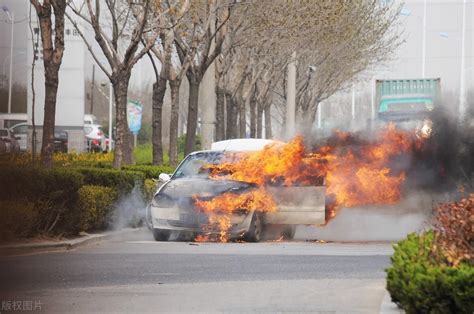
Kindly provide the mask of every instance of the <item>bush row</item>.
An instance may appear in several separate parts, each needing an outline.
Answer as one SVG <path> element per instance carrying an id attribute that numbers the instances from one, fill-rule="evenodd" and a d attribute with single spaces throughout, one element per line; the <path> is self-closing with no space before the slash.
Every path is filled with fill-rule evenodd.
<path id="1" fill-rule="evenodd" d="M 143 198 L 145 203 L 151 198 L 156 190 L 156 181 L 146 178 L 153 177 L 159 172 L 171 172 L 170 169 L 157 169 L 151 166 L 142 168 L 138 167 L 126 167 L 121 170 L 98 168 L 55 168 L 47 170 L 24 166 L 20 167 L 13 166 L 7 167 L 2 166 L 0 170 L 0 240 L 10 239 L 14 237 L 23 237 L 46 233 L 51 234 L 76 234 L 80 231 L 87 231 L 101 229 L 106 227 L 118 198 L 122 200 L 132 193 L 141 194 L 137 197 Z M 125 210 L 136 211 L 138 208 L 126 208 Z"/>
<path id="2" fill-rule="evenodd" d="M 164 166 L 144 165 L 135 165 L 131 166 L 123 166 L 122 168 L 123 170 L 140 172 L 144 174 L 145 178 L 150 179 L 158 179 L 158 178 L 161 173 L 165 173 L 170 174 L 174 172 L 174 168 L 170 166 Z"/>
<path id="3" fill-rule="evenodd" d="M 411 234 L 404 240 L 395 245 L 395 251 L 391 259 L 392 263 L 391 267 L 387 269 L 387 289 L 390 293 L 393 301 L 399 305 L 408 313 L 474 313 L 474 268 L 471 261 L 466 260 L 455 266 L 450 265 L 447 260 L 440 251 L 435 249 L 435 234 L 431 231 L 421 235 Z"/>

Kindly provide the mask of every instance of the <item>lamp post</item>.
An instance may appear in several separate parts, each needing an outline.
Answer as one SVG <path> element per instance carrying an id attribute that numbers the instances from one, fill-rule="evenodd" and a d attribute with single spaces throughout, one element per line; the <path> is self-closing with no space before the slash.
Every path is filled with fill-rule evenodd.
<path id="1" fill-rule="evenodd" d="M 424 80 L 425 76 L 425 72 L 426 56 L 426 30 L 427 10 L 427 0 L 424 0 L 423 15 L 423 37 L 422 43 L 423 41 L 422 52 L 422 77 Z"/>
<path id="2" fill-rule="evenodd" d="M 112 149 L 112 128 L 113 108 L 113 90 L 112 85 L 113 84 L 109 83 L 109 96 L 106 95 L 103 91 L 99 89 L 100 93 L 109 101 L 109 124 L 108 128 L 109 142 L 108 151 L 110 152 Z M 104 83 L 100 83 L 101 87 L 104 87 L 108 84 Z"/>
<path id="3" fill-rule="evenodd" d="M 466 106 L 465 83 L 465 41 L 466 7 L 467 0 L 464 0 L 463 3 L 462 24 L 461 53 L 461 59 L 460 80 L 460 84 L 459 107 L 459 120 L 462 121 L 464 116 L 465 116 Z"/>
<path id="4" fill-rule="evenodd" d="M 12 86 L 12 69 L 13 61 L 12 63 L 13 58 L 13 54 L 14 34 L 14 12 L 10 12 L 7 6 L 2 6 L 2 10 L 7 14 L 9 19 L 11 23 L 10 54 L 10 59 L 9 78 L 9 82 L 8 103 L 8 109 L 7 113 L 11 113 L 11 106 Z"/>

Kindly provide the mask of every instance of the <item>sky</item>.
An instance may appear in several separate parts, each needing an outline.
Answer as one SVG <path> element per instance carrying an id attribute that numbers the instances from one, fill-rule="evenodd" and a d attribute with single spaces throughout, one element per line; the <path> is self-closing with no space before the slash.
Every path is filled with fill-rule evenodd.
<path id="1" fill-rule="evenodd" d="M 461 54 L 461 40 L 463 0 L 427 0 L 426 29 L 426 77 L 441 77 L 443 91 L 450 91 L 457 92 L 460 80 Z M 385 64 L 372 73 L 377 79 L 416 78 L 422 77 L 423 25 L 424 0 L 405 0 L 400 18 L 402 32 L 406 42 L 397 51 L 392 62 Z M 27 19 L 29 6 L 29 0 L 0 0 L 0 86 L 7 83 L 3 74 L 8 75 L 10 56 L 10 41 L 11 27 L 8 15 L 1 9 L 3 6 L 7 7 L 9 12 L 15 15 L 15 28 L 13 62 L 13 79 L 15 83 L 26 84 L 27 80 L 27 58 L 26 54 L 28 27 Z M 474 87 L 474 0 L 466 0 L 465 66 L 466 88 Z M 131 81 L 131 86 L 147 85 L 154 79 L 148 59 L 143 59 L 134 71 Z M 92 61 L 87 54 L 85 74 L 90 77 L 92 71 Z M 100 74 L 100 70 L 96 67 L 96 79 L 105 81 L 105 77 Z M 371 83 L 369 78 L 365 84 L 361 84 L 360 89 L 368 89 Z M 402 1 L 396 1 L 399 5 Z"/>

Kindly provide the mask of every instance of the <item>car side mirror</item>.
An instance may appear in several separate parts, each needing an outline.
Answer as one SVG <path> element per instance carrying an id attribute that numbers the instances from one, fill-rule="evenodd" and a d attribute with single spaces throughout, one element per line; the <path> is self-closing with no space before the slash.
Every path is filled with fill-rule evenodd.
<path id="1" fill-rule="evenodd" d="M 159 180 L 162 182 L 166 182 L 170 180 L 171 179 L 170 175 L 165 173 L 161 173 L 159 176 Z"/>

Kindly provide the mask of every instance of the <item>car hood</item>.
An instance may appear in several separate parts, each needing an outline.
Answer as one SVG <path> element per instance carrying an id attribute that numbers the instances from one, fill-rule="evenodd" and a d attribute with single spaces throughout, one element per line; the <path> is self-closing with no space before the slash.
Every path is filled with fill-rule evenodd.
<path id="1" fill-rule="evenodd" d="M 237 193 L 256 186 L 254 184 L 250 183 L 228 180 L 212 180 L 207 178 L 193 177 L 191 178 L 181 178 L 173 179 L 170 181 L 161 189 L 160 194 L 165 195 L 173 199 L 185 198 L 195 196 L 203 198 L 213 197 L 226 192 L 233 192 Z"/>

